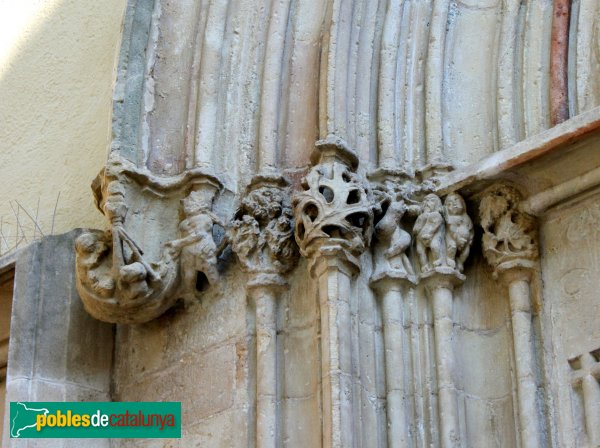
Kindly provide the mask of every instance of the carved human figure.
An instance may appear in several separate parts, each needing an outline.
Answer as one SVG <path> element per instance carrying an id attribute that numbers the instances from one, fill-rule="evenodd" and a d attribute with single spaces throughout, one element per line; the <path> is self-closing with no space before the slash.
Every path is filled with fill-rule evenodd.
<path id="1" fill-rule="evenodd" d="M 148 271 L 142 262 L 135 262 L 121 267 L 119 271 L 119 281 L 121 285 L 121 295 L 123 299 L 130 300 L 146 297 L 151 294 L 152 290 L 148 285 L 147 276 L 148 278 Z"/>
<path id="2" fill-rule="evenodd" d="M 447 264 L 452 268 L 456 268 L 459 272 L 463 272 L 464 264 L 469 254 L 474 234 L 472 220 L 468 215 L 466 209 L 466 205 L 462 197 L 455 193 L 451 193 L 446 198 L 444 204 L 444 215 L 446 223 L 445 237 Z"/>
<path id="3" fill-rule="evenodd" d="M 84 233 L 76 239 L 75 246 L 77 258 L 76 268 L 79 281 L 84 285 L 90 288 L 97 294 L 102 297 L 109 297 L 114 293 L 115 283 L 111 275 L 111 271 L 99 269 L 111 250 L 108 242 L 103 235 L 99 235 L 95 233 Z"/>
<path id="4" fill-rule="evenodd" d="M 414 271 L 406 252 L 411 243 L 411 235 L 403 229 L 401 225 L 401 220 L 407 209 L 403 200 L 393 200 L 389 206 L 383 218 L 379 221 L 375 227 L 375 233 L 377 238 L 382 245 L 387 248 L 384 252 L 384 256 L 387 260 L 390 268 L 398 271 L 408 276 L 414 276 Z"/>
<path id="5" fill-rule="evenodd" d="M 429 194 L 424 198 L 423 205 L 423 209 L 416 221 L 413 230 L 415 236 L 417 253 L 421 267 L 421 273 L 430 272 L 433 268 L 445 265 L 446 261 L 445 230 L 443 214 L 443 207 L 440 198 L 434 194 Z"/>
<path id="6" fill-rule="evenodd" d="M 214 286 L 219 280 L 219 274 L 217 268 L 217 247 L 212 234 L 214 223 L 224 227 L 224 223 L 210 210 L 210 205 L 202 199 L 199 192 L 193 191 L 182 201 L 185 218 L 179 225 L 182 238 L 167 243 L 165 247 L 180 253 L 180 266 L 182 278 L 182 287 L 187 300 L 193 299 L 198 271 L 202 272 L 206 277 L 209 283 Z"/>

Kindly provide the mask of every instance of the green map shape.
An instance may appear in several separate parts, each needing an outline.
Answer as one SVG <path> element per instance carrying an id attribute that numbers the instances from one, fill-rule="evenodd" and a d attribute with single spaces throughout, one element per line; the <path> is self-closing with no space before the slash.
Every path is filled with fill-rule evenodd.
<path id="1" fill-rule="evenodd" d="M 10 432 L 11 438 L 17 438 L 21 437 L 21 432 L 26 429 L 36 427 L 37 415 L 41 413 L 45 415 L 49 414 L 49 409 L 43 408 L 39 409 L 29 408 L 24 404 L 20 402 L 17 402 L 17 411 L 12 419 Z"/>

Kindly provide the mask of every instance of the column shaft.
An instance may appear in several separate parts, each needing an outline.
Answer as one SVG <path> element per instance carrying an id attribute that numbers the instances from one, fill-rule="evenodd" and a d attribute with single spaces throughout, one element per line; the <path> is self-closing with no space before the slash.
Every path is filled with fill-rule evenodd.
<path id="1" fill-rule="evenodd" d="M 533 334 L 531 310 L 531 301 L 529 280 L 525 278 L 517 278 L 508 282 L 512 319 L 513 339 L 516 367 L 518 395 L 519 416 L 521 436 L 521 443 L 523 448 L 538 448 L 542 445 L 538 426 L 536 399 L 537 386 L 535 379 L 533 348 Z"/>
<path id="2" fill-rule="evenodd" d="M 403 326 L 403 298 L 400 286 L 386 285 L 382 295 L 382 312 L 385 359 L 385 373 L 387 397 L 387 406 L 388 448 L 405 448 L 411 445 L 409 427 L 406 412 L 406 400 L 404 355 L 403 342 L 404 335 Z"/>
<path id="3" fill-rule="evenodd" d="M 315 271 L 319 286 L 321 321 L 322 393 L 323 419 L 323 448 L 350 448 L 354 446 L 354 431 L 352 372 L 352 350 L 350 296 L 351 273 L 342 267 L 343 261 L 321 258 Z"/>
<path id="4" fill-rule="evenodd" d="M 433 310 L 435 341 L 435 349 L 437 369 L 438 395 L 438 403 L 440 423 L 440 436 L 442 448 L 460 447 L 460 434 L 457 397 L 454 381 L 454 352 L 452 340 L 453 336 L 453 322 L 452 318 L 453 296 L 452 286 L 437 285 L 432 288 Z"/>
<path id="5" fill-rule="evenodd" d="M 251 289 L 251 293 L 255 302 L 256 308 L 256 376 L 257 380 L 256 387 L 257 412 L 256 417 L 256 436 L 258 448 L 273 448 L 280 446 L 277 421 L 277 352 L 276 303 L 276 292 L 274 288 L 269 286 L 259 286 Z"/>

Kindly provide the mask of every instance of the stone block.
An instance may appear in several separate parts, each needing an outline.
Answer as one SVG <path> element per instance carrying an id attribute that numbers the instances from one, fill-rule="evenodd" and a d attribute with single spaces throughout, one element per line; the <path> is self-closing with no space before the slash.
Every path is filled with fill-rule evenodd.
<path id="1" fill-rule="evenodd" d="M 314 394 L 318 391 L 319 383 L 319 371 L 320 361 L 318 357 L 319 346 L 318 333 L 316 328 L 309 327 L 301 330 L 295 330 L 281 336 L 283 347 L 283 392 L 286 398 L 303 398 Z"/>
<path id="2" fill-rule="evenodd" d="M 210 416 L 224 411 L 233 406 L 236 383 L 236 352 L 235 345 L 226 345 L 204 353 L 184 356 L 175 364 L 168 369 L 161 371 L 146 378 L 139 382 L 120 384 L 117 398 L 121 401 L 180 401 L 182 405 L 182 419 L 184 427 L 192 425 Z"/>
<path id="3" fill-rule="evenodd" d="M 318 396 L 315 395 L 300 399 L 285 399 L 282 404 L 283 422 L 283 445 L 287 448 L 319 447 L 321 443 L 321 419 L 319 413 L 319 400 Z"/>

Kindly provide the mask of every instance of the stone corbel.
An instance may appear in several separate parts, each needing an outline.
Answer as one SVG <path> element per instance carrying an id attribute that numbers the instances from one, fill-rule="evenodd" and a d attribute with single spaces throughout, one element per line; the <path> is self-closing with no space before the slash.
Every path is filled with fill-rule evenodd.
<path id="1" fill-rule="evenodd" d="M 256 418 L 256 446 L 261 448 L 281 446 L 280 431 L 278 427 L 277 398 L 278 383 L 277 372 L 277 334 L 276 321 L 278 296 L 286 285 L 284 274 L 292 268 L 297 259 L 297 247 L 293 237 L 294 223 L 290 200 L 289 183 L 280 175 L 260 175 L 255 177 L 249 186 L 234 216 L 233 221 L 227 232 L 227 237 L 244 270 L 249 274 L 248 291 L 250 300 L 254 302 L 256 310 L 256 397 L 257 401 Z"/>
<path id="2" fill-rule="evenodd" d="M 109 231 L 92 230 L 84 233 L 76 239 L 76 268 L 77 288 L 86 310 L 97 319 L 113 323 L 144 323 L 160 316 L 181 298 L 189 300 L 196 295 L 196 279 L 199 272 L 203 273 L 211 284 L 219 280 L 216 268 L 216 247 L 212 234 L 213 224 L 222 224 L 212 210 L 212 203 L 216 193 L 221 189 L 221 182 L 214 176 L 201 170 L 192 170 L 170 179 L 158 178 L 145 171 L 137 169 L 113 156 L 93 185 L 97 205 L 110 222 Z M 142 248 L 143 244 L 133 239 L 127 231 L 128 189 L 149 190 L 159 197 L 188 194 L 182 202 L 184 218 L 180 224 L 180 238 L 169 241 L 156 250 L 159 254 L 158 259 L 150 259 Z M 146 244 L 159 244 L 156 239 Z"/>
<path id="3" fill-rule="evenodd" d="M 332 136 L 318 142 L 311 158 L 313 166 L 302 182 L 303 191 L 296 194 L 293 199 L 295 221 L 295 237 L 302 255 L 308 258 L 311 275 L 318 281 L 321 317 L 322 385 L 323 407 L 323 447 L 347 447 L 356 446 L 353 413 L 354 402 L 352 380 L 351 317 L 349 300 L 352 278 L 360 269 L 359 257 L 369 245 L 373 231 L 374 205 L 369 187 L 357 173 L 359 161 L 355 153 L 340 139 Z"/>
<path id="4" fill-rule="evenodd" d="M 431 298 L 435 340 L 435 351 L 438 387 L 438 400 L 440 428 L 440 443 L 443 448 L 457 447 L 461 446 L 458 405 L 455 381 L 455 365 L 453 343 L 453 292 L 455 287 L 461 285 L 465 279 L 463 272 L 465 262 L 469 254 L 474 234 L 472 221 L 467 213 L 465 202 L 460 195 L 451 192 L 443 202 L 436 194 L 430 193 L 423 198 L 421 211 L 414 225 L 413 231 L 419 267 L 419 282 L 424 284 Z"/>
<path id="5" fill-rule="evenodd" d="M 487 261 L 494 269 L 494 277 L 499 278 L 508 289 L 511 311 L 514 351 L 516 366 L 519 416 L 521 445 L 525 448 L 532 448 L 542 446 L 541 427 L 538 416 L 534 339 L 532 320 L 532 302 L 530 282 L 536 266 L 538 256 L 537 223 L 532 217 L 520 211 L 522 195 L 515 187 L 497 183 L 482 193 L 479 208 L 480 223 L 484 233 L 482 240 L 483 253 Z"/>

